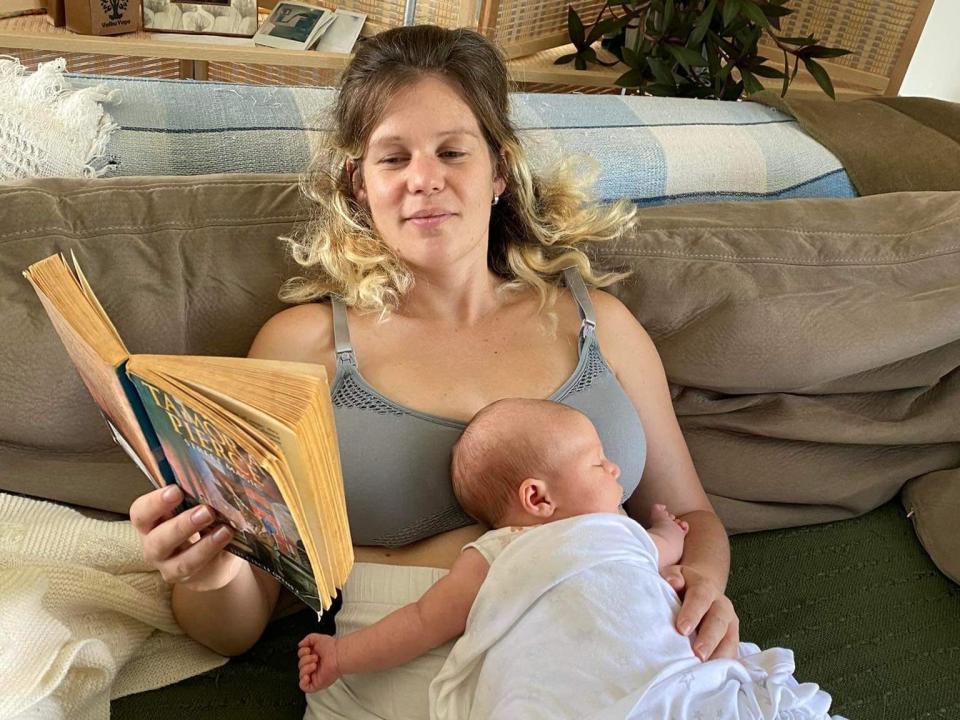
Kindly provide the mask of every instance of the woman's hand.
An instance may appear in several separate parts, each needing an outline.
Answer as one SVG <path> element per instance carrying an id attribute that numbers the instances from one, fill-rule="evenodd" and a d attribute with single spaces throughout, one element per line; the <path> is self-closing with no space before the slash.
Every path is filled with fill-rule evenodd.
<path id="1" fill-rule="evenodd" d="M 732 603 L 714 582 L 694 567 L 683 565 L 672 565 L 661 569 L 661 575 L 682 598 L 682 606 L 676 620 L 677 631 L 687 636 L 696 628 L 697 636 L 693 646 L 694 653 L 702 660 L 721 658 L 736 658 L 738 654 L 739 632 L 739 620 Z"/>
<path id="2" fill-rule="evenodd" d="M 174 514 L 183 497 L 181 489 L 171 485 L 136 498 L 130 509 L 131 522 L 139 534 L 146 562 L 158 571 L 168 584 L 178 584 L 195 591 L 206 591 L 222 588 L 232 581 L 246 562 L 223 549 L 233 536 L 232 529 L 223 525 L 213 528 L 214 513 L 211 508 L 201 505 L 178 514 Z"/>
<path id="3" fill-rule="evenodd" d="M 299 686 L 303 692 L 312 693 L 324 689 L 334 683 L 340 676 L 337 653 L 337 639 L 331 636 L 317 633 L 310 633 L 298 645 Z"/>

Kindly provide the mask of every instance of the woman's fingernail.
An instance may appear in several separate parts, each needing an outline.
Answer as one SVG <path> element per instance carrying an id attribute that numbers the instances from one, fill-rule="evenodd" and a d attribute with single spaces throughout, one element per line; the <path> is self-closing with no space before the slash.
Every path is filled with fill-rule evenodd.
<path id="1" fill-rule="evenodd" d="M 212 518 L 212 516 L 209 509 L 206 506 L 195 509 L 191 515 L 191 519 L 194 524 L 198 526 L 202 526 Z"/>
<path id="2" fill-rule="evenodd" d="M 690 634 L 692 627 L 689 623 L 682 623 L 679 627 L 681 634 L 685 636 Z"/>
<path id="3" fill-rule="evenodd" d="M 226 540 L 230 537 L 231 533 L 230 529 L 224 526 L 222 526 L 214 532 L 214 539 L 219 542 L 222 542 Z"/>
<path id="4" fill-rule="evenodd" d="M 162 499 L 167 502 L 172 502 L 179 498 L 179 490 L 177 486 L 171 485 L 164 490 L 161 495 Z"/>

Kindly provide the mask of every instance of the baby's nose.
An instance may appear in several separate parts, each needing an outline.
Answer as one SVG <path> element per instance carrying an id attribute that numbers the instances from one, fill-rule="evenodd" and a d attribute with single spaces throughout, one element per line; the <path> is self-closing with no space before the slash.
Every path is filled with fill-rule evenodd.
<path id="1" fill-rule="evenodd" d="M 619 478 L 621 471 L 618 465 L 613 462 L 608 460 L 608 471 L 613 475 L 615 479 Z"/>

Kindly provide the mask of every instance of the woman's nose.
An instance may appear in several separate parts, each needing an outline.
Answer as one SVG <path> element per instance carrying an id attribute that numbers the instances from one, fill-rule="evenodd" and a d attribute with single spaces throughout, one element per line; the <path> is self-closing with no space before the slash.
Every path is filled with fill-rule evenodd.
<path id="1" fill-rule="evenodd" d="M 443 175 L 443 165 L 437 158 L 425 155 L 415 155 L 410 160 L 407 167 L 407 179 L 408 191 L 415 194 L 420 193 L 433 193 L 442 190 L 444 182 Z"/>

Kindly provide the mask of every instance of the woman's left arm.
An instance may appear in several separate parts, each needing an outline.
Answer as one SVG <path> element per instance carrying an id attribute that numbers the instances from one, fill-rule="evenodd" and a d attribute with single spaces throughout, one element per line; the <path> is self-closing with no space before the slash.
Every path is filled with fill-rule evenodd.
<path id="1" fill-rule="evenodd" d="M 683 606 L 677 618 L 677 630 L 686 635 L 697 628 L 694 651 L 701 658 L 736 657 L 739 638 L 739 622 L 732 604 L 724 594 L 730 565 L 729 545 L 725 531 L 702 487 L 675 414 L 663 366 L 653 341 L 631 313 L 619 300 L 604 292 L 592 291 L 591 296 L 597 317 L 598 338 L 605 357 L 637 411 L 645 431 L 647 450 L 642 480 L 626 504 L 627 514 L 642 523 L 647 523 L 653 503 L 664 503 L 670 512 L 690 523 L 680 564 L 663 569 L 662 574 L 683 597 Z"/>

